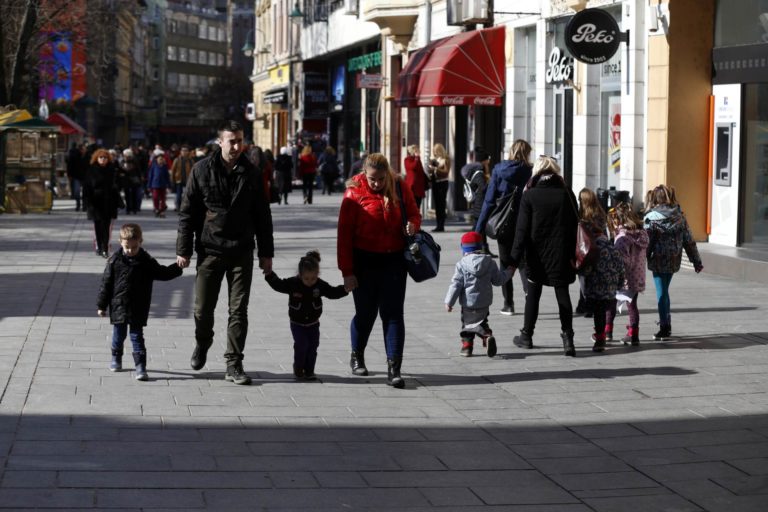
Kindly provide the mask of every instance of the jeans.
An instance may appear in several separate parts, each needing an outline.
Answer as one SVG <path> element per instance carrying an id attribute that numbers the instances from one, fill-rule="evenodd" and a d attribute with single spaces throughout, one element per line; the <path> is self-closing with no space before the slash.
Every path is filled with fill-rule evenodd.
<path id="1" fill-rule="evenodd" d="M 666 327 L 671 326 L 671 303 L 669 293 L 669 288 L 673 275 L 672 273 L 659 273 L 653 272 L 653 278 L 656 290 L 659 317 L 660 321 L 659 320 L 660 325 Z"/>
<path id="2" fill-rule="evenodd" d="M 498 254 L 501 268 L 504 269 L 508 267 L 513 263 L 510 260 L 512 245 L 498 241 Z M 510 279 L 501 286 L 504 300 L 504 307 L 508 307 L 514 310 L 513 287 L 513 279 Z M 528 292 L 528 285 L 527 274 L 523 265 L 519 266 L 518 271 L 525 296 Z"/>
<path id="3" fill-rule="evenodd" d="M 122 354 L 123 353 L 124 341 L 129 334 L 132 345 L 133 352 L 146 352 L 144 335 L 143 334 L 143 325 L 136 325 L 123 323 L 121 324 L 113 324 L 113 333 L 111 347 L 112 351 Z"/>
<path id="4" fill-rule="evenodd" d="M 312 204 L 313 190 L 315 185 L 315 181 L 316 173 L 311 174 L 303 175 L 302 180 L 303 184 L 302 185 L 303 196 L 307 204 Z"/>
<path id="5" fill-rule="evenodd" d="M 306 375 L 314 374 L 315 366 L 320 339 L 319 323 L 308 326 L 297 324 L 292 322 L 290 325 L 291 331 L 294 341 L 294 362 L 293 364 L 294 370 L 304 370 Z"/>
<path id="6" fill-rule="evenodd" d="M 182 198 L 184 192 L 185 186 L 183 183 L 178 183 L 176 184 L 175 185 L 175 209 L 178 210 L 180 209 Z"/>
<path id="7" fill-rule="evenodd" d="M 79 211 L 81 208 L 81 181 L 78 179 L 72 178 L 70 182 L 71 190 L 71 197 L 75 200 L 76 204 L 76 211 Z"/>
<path id="8" fill-rule="evenodd" d="M 433 184 L 432 190 L 436 220 L 436 227 L 439 229 L 444 229 L 446 219 L 447 199 L 447 195 L 449 187 L 449 182 L 447 181 L 440 181 Z"/>
<path id="9" fill-rule="evenodd" d="M 377 316 L 381 318 L 387 359 L 402 358 L 404 347 L 405 332 L 404 319 L 404 305 L 407 273 L 404 259 L 401 251 L 390 253 L 374 253 L 355 249 L 354 254 L 354 270 L 359 286 L 353 290 L 355 313 L 350 326 L 352 351 L 363 352 L 366 347 Z"/>
<path id="10" fill-rule="evenodd" d="M 214 313 L 218 299 L 222 281 L 226 276 L 229 302 L 229 313 L 227 331 L 227 346 L 224 356 L 228 367 L 239 363 L 243 360 L 243 353 L 248 327 L 247 313 L 253 272 L 253 251 L 247 251 L 233 255 L 219 256 L 208 255 L 198 260 L 195 287 L 195 302 L 194 311 L 196 344 L 203 349 L 208 351 L 213 341 Z"/>
<path id="11" fill-rule="evenodd" d="M 526 295 L 526 299 L 523 330 L 532 337 L 538 316 L 540 299 L 542 291 L 543 285 L 528 281 L 528 291 Z M 562 333 L 572 333 L 572 307 L 568 289 L 568 285 L 554 287 L 557 300 Z"/>

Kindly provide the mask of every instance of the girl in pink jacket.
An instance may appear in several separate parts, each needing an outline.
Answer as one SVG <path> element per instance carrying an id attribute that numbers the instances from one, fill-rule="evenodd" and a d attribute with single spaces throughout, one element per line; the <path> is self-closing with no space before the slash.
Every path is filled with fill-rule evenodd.
<path id="1" fill-rule="evenodd" d="M 622 256 L 625 270 L 625 280 L 619 293 L 631 299 L 627 305 L 629 316 L 629 324 L 627 328 L 627 335 L 621 340 L 625 345 L 639 346 L 639 314 L 637 303 L 639 293 L 645 291 L 646 263 L 646 251 L 649 241 L 648 235 L 643 228 L 643 222 L 637 214 L 633 212 L 630 205 L 626 203 L 621 203 L 608 211 L 608 226 L 614 237 L 614 246 Z M 605 334 L 607 340 L 611 340 L 613 336 L 613 326 L 616 313 L 616 306 L 618 301 L 614 301 L 614 307 L 610 307 L 606 314 Z"/>

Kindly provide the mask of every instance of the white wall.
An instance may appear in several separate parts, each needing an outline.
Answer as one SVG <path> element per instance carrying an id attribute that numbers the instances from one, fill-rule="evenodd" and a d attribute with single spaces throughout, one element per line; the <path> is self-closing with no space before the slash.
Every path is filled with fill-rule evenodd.
<path id="1" fill-rule="evenodd" d="M 715 110 L 714 123 L 731 123 L 733 128 L 731 178 L 731 187 L 712 185 L 711 234 L 709 238 L 710 243 L 732 246 L 736 246 L 737 242 L 738 226 L 740 164 L 739 157 L 740 140 L 742 128 L 741 123 L 741 84 L 713 86 L 713 94 L 715 98 Z M 713 168 L 713 181 L 716 172 Z"/>

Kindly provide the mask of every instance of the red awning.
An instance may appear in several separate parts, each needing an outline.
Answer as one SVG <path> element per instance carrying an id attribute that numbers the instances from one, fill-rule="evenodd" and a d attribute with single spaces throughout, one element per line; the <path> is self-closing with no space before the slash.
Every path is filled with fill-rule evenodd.
<path id="1" fill-rule="evenodd" d="M 505 90 L 505 30 L 504 25 L 487 29 L 464 32 L 451 37 L 435 41 L 413 54 L 399 76 L 396 104 L 401 107 L 464 105 L 491 105 L 500 106 Z"/>
<path id="2" fill-rule="evenodd" d="M 57 125 L 61 128 L 61 133 L 65 135 L 78 134 L 85 134 L 86 132 L 84 128 L 65 114 L 56 112 L 52 114 L 47 118 L 47 122 Z"/>

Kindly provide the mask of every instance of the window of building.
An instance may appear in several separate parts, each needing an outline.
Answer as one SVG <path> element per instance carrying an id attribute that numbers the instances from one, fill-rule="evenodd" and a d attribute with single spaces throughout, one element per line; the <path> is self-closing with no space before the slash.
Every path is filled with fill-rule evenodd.
<path id="1" fill-rule="evenodd" d="M 208 57 L 207 52 L 203 50 L 199 50 L 198 61 L 199 65 L 200 64 L 206 65 L 208 62 Z"/>
<path id="2" fill-rule="evenodd" d="M 182 62 L 187 62 L 188 60 L 188 51 L 186 47 L 179 47 L 179 53 L 178 51 L 179 57 L 179 61 Z"/>
<path id="3" fill-rule="evenodd" d="M 170 33 L 176 33 L 178 30 L 178 21 L 173 19 L 170 19 L 168 23 L 168 29 Z"/>
<path id="4" fill-rule="evenodd" d="M 176 88 L 178 85 L 179 81 L 179 77 L 178 73 L 174 72 L 168 72 L 167 75 L 167 84 L 169 87 Z"/>
<path id="5" fill-rule="evenodd" d="M 220 42 L 224 42 L 225 40 L 225 32 L 223 28 L 219 28 L 217 29 L 218 41 Z"/>
<path id="6" fill-rule="evenodd" d="M 192 92 L 196 92 L 197 90 L 198 80 L 198 76 L 193 74 L 192 74 L 190 75 L 189 76 L 189 87 Z"/>
<path id="7" fill-rule="evenodd" d="M 189 86 L 189 75 L 182 73 L 180 74 L 179 75 L 179 90 L 183 91 L 187 91 Z"/>
<path id="8" fill-rule="evenodd" d="M 207 39 L 214 41 L 216 40 L 216 27 L 212 26 L 209 26 L 208 29 L 208 35 Z"/>
<path id="9" fill-rule="evenodd" d="M 218 53 L 217 56 L 217 65 L 220 66 L 224 66 L 224 54 Z"/>
<path id="10" fill-rule="evenodd" d="M 768 42 L 768 3 L 764 0 L 740 0 L 736 9 L 733 1 L 717 0 L 715 19 L 715 25 L 714 42 L 716 47 L 763 43 Z"/>
<path id="11" fill-rule="evenodd" d="M 205 21 L 201 21 L 200 25 L 198 27 L 198 38 L 201 39 L 206 39 L 207 35 L 207 24 Z"/>
<path id="12" fill-rule="evenodd" d="M 167 59 L 170 61 L 176 61 L 177 59 L 177 50 L 176 46 L 170 45 L 167 48 Z"/>
<path id="13" fill-rule="evenodd" d="M 158 36 L 157 38 L 156 36 L 152 38 L 152 49 L 156 50 L 159 49 L 160 45 L 160 41 Z"/>
<path id="14" fill-rule="evenodd" d="M 197 63 L 198 61 L 198 50 L 194 49 L 190 49 L 189 52 L 189 62 L 192 63 Z"/>

